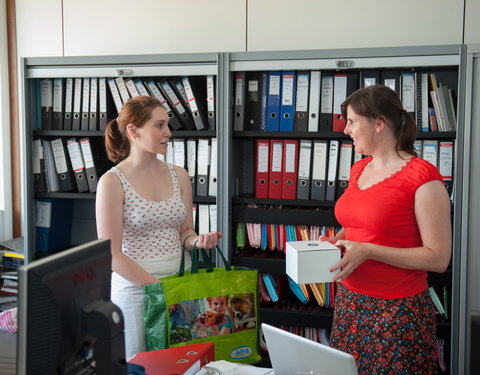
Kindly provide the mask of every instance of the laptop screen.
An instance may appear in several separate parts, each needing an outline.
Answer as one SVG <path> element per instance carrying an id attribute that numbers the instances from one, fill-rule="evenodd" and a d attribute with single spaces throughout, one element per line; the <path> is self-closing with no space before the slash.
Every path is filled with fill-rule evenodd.
<path id="1" fill-rule="evenodd" d="M 272 366 L 276 375 L 294 375 L 298 374 L 325 375 L 358 375 L 354 357 L 349 354 L 322 344 L 291 333 L 264 323 L 262 323 L 262 329 L 265 339 Z"/>

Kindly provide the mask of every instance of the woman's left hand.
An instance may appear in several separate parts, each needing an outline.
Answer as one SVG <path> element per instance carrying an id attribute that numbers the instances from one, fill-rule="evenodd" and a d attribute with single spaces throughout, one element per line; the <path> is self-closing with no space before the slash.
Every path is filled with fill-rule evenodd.
<path id="1" fill-rule="evenodd" d="M 340 269 L 340 272 L 334 277 L 333 281 L 342 281 L 347 277 L 362 263 L 369 258 L 369 251 L 367 243 L 361 243 L 353 241 L 343 240 L 338 240 L 334 245 L 340 248 L 344 248 L 343 256 L 340 261 L 331 268 L 330 271 L 333 272 Z"/>
<path id="2" fill-rule="evenodd" d="M 207 249 L 216 247 L 218 244 L 218 240 L 223 237 L 222 233 L 218 232 L 209 232 L 211 233 L 202 234 L 198 235 L 198 239 L 196 245 L 197 248 L 203 248 Z"/>

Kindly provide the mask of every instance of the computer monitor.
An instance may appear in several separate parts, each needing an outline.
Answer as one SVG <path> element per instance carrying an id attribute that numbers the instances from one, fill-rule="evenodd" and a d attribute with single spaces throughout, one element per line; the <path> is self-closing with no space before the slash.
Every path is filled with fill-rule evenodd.
<path id="1" fill-rule="evenodd" d="M 17 375 L 42 374 L 74 374 L 83 366 L 95 368 L 96 375 L 127 374 L 127 367 L 125 359 L 124 327 L 122 311 L 110 301 L 111 281 L 111 256 L 109 240 L 96 240 L 30 263 L 19 268 L 19 319 L 17 351 Z"/>
<path id="2" fill-rule="evenodd" d="M 480 346 L 480 311 L 471 311 L 470 328 L 470 344 L 469 349 L 470 363 L 469 374 L 480 374 L 480 359 L 478 353 Z"/>

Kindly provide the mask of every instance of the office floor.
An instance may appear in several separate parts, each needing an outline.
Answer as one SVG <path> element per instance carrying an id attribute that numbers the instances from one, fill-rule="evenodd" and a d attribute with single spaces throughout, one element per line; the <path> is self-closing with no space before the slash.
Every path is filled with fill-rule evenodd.
<path id="1" fill-rule="evenodd" d="M 0 375 L 14 375 L 16 372 L 16 335 L 3 332 L 0 332 Z"/>

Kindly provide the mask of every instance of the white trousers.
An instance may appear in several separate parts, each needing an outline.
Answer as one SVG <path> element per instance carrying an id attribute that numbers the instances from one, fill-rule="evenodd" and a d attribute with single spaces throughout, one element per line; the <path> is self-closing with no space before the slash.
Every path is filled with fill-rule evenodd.
<path id="1" fill-rule="evenodd" d="M 142 288 L 132 283 L 113 271 L 112 276 L 111 299 L 122 311 L 124 318 L 124 331 L 126 350 L 126 356 L 127 360 L 136 354 L 147 350 L 144 323 L 144 293 Z M 134 260 L 148 272 L 158 278 L 170 275 L 178 272 L 181 258 L 181 254 L 163 256 L 158 259 L 138 260 Z M 191 264 L 189 255 L 187 256 L 185 269 L 190 269 Z"/>

